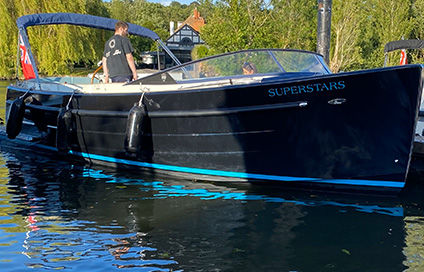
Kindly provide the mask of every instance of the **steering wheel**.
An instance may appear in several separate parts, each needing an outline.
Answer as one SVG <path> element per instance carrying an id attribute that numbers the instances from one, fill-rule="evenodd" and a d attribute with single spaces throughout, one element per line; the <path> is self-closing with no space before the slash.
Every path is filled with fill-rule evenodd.
<path id="1" fill-rule="evenodd" d="M 91 84 L 93 84 L 95 78 L 100 81 L 101 80 L 97 77 L 96 76 L 96 75 L 100 69 L 104 68 L 103 67 L 101 64 L 93 73 L 92 77 L 91 78 Z"/>

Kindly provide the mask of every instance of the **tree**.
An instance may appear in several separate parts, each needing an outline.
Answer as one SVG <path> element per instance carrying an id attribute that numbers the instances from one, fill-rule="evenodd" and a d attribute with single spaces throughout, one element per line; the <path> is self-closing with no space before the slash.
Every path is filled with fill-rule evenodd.
<path id="1" fill-rule="evenodd" d="M 332 21 L 331 32 L 332 40 L 331 38 L 330 69 L 334 72 L 338 72 L 342 70 L 349 70 L 353 67 L 359 67 L 363 62 L 360 45 L 361 31 L 365 17 L 363 11 L 363 5 L 358 5 L 356 0 L 334 0 L 332 8 Z"/>
<path id="2" fill-rule="evenodd" d="M 191 53 L 192 60 L 195 60 L 203 58 L 207 56 L 208 56 L 209 50 L 210 49 L 206 46 L 202 44 L 198 45 L 196 45 L 193 49 Z"/>
<path id="3" fill-rule="evenodd" d="M 99 59 L 104 49 L 96 47 L 96 43 L 92 38 L 93 29 L 68 25 L 48 25 L 46 26 L 39 26 L 27 29 L 31 42 L 32 48 L 38 62 L 39 72 L 49 75 L 54 74 L 61 74 L 68 73 L 73 69 L 74 63 L 91 60 L 93 62 Z M 86 13 L 86 0 L 67 1 L 59 0 L 42 0 L 44 9 L 42 12 L 65 12 Z M 55 1 L 58 3 L 51 3 Z"/>
<path id="4" fill-rule="evenodd" d="M 418 39 L 423 40 L 424 38 L 424 17 L 422 16 L 424 13 L 424 0 L 417 0 L 413 2 L 413 4 L 411 10 L 412 17 L 411 21 L 412 25 L 413 25 L 411 34 L 409 38 L 412 39 Z M 423 63 L 424 59 L 423 50 L 414 50 L 408 52 L 408 61 L 414 63 Z"/>
<path id="5" fill-rule="evenodd" d="M 18 17 L 26 14 L 48 12 L 71 12 L 109 17 L 144 26 L 154 31 L 164 40 L 169 37 L 169 21 L 183 21 L 191 14 L 196 6 L 206 20 L 206 25 L 200 30 L 202 38 L 207 44 L 209 50 L 199 49 L 196 55 L 213 54 L 243 49 L 262 48 L 289 48 L 316 51 L 317 15 L 317 1 L 306 0 L 200 0 L 189 5 L 183 5 L 175 1 L 168 6 L 141 0 L 113 0 L 109 3 L 105 3 L 101 0 L 3 0 L 0 10 L 0 33 L 3 37 L 0 41 L 0 77 L 10 77 L 16 72 L 17 30 L 15 23 Z M 384 61 L 383 48 L 388 41 L 412 38 L 424 39 L 424 0 L 365 0 L 361 1 L 347 0 L 333 0 L 331 39 L 330 66 L 334 72 L 377 67 L 381 67 Z M 51 26 L 29 27 L 28 34 L 41 73 L 48 75 L 69 73 L 76 62 L 95 63 L 102 57 L 104 43 L 112 34 L 112 32 L 65 25 Z M 152 40 L 130 36 L 137 58 L 140 52 L 156 49 Z M 407 54 L 412 62 L 421 62 L 424 58 L 422 50 Z M 400 56 L 392 54 L 389 65 L 397 64 Z"/>
<path id="6" fill-rule="evenodd" d="M 277 38 L 273 47 L 299 49 L 314 51 L 316 50 L 317 22 L 317 8 L 316 1 L 304 0 L 274 0 L 271 2 L 275 12 L 272 15 L 273 37 Z"/>
<path id="7" fill-rule="evenodd" d="M 374 6 L 370 10 L 371 12 L 369 17 L 373 22 L 372 27 L 374 31 L 374 36 L 377 42 L 375 45 L 374 50 L 368 58 L 373 67 L 382 67 L 384 63 L 384 55 L 383 51 L 385 43 L 395 40 L 399 40 L 403 37 L 406 39 L 410 37 L 414 22 L 411 17 L 411 8 L 412 4 L 411 0 L 373 0 L 369 2 Z M 389 64 L 394 65 L 399 63 L 399 57 L 389 59 Z"/>
<path id="8" fill-rule="evenodd" d="M 194 2 L 188 6 L 186 5 L 182 5 L 178 2 L 173 1 L 169 6 L 165 7 L 164 8 L 165 18 L 169 19 L 169 21 L 183 21 L 189 16 L 192 14 L 192 11 L 198 4 Z"/>
<path id="9" fill-rule="evenodd" d="M 269 9 L 269 3 L 263 0 L 223 0 L 217 1 L 217 5 L 212 12 L 206 24 L 201 30 L 202 39 L 209 45 L 211 54 L 251 48 L 260 48 L 267 47 L 272 39 L 272 33 L 269 31 L 270 27 L 270 15 L 273 11 Z"/>
<path id="10" fill-rule="evenodd" d="M 170 36 L 169 29 L 169 22 L 172 21 L 176 22 L 179 21 L 184 21 L 192 12 L 193 6 L 198 5 L 195 3 L 190 4 L 192 5 L 186 6 L 174 1 L 170 5 L 166 7 L 160 4 L 148 2 L 145 0 L 136 0 L 131 5 L 132 15 L 130 22 L 150 29 L 159 35 L 162 40 L 166 40 Z M 156 50 L 156 45 L 152 40 L 135 37 L 130 37 L 135 51 L 135 57 L 137 57 L 140 52 L 151 50 Z"/>
<path id="11" fill-rule="evenodd" d="M 82 61 L 94 61 L 99 59 L 102 54 L 103 49 L 99 47 L 98 37 L 91 29 L 67 25 L 56 26 L 48 25 L 46 26 L 29 27 L 27 30 L 31 45 L 37 64 L 40 73 L 48 75 L 68 73 L 72 70 L 74 63 Z M 8 31 L 8 33 L 2 33 L 4 38 L 0 42 L 0 48 L 2 48 L 2 53 L 0 56 L 0 76 L 5 77 L 10 77 L 13 73 L 10 69 L 16 65 L 17 39 L 17 34 L 16 19 L 20 16 L 35 13 L 69 12 L 82 13 L 87 13 L 87 7 L 92 11 L 103 9 L 96 9 L 95 6 L 102 7 L 103 3 L 97 0 L 7 0 L 5 5 L 0 6 L 0 25 L 1 31 Z M 16 35 L 10 35 L 11 32 Z"/>
<path id="12" fill-rule="evenodd" d="M 206 19 L 206 18 L 210 18 L 215 8 L 214 0 L 199 0 L 199 2 L 195 2 L 191 4 L 196 5 L 202 16 L 203 17 Z"/>
<path id="13" fill-rule="evenodd" d="M 89 43 L 92 43 L 92 47 L 95 52 L 93 52 L 94 56 L 94 59 L 83 60 L 86 62 L 90 62 L 97 63 L 96 59 L 97 60 L 101 60 L 104 48 L 104 44 L 110 37 L 112 33 L 110 31 L 100 30 L 91 29 L 90 32 Z M 104 4 L 102 0 L 86 0 L 86 13 L 92 15 L 104 17 L 110 17 L 109 11 Z"/>
<path id="14" fill-rule="evenodd" d="M 127 22 L 131 22 L 134 19 L 133 16 L 134 13 L 132 8 L 133 2 L 132 0 L 113 0 L 108 4 L 108 8 L 110 16 L 110 17 L 115 19 Z"/>
<path id="15" fill-rule="evenodd" d="M 168 32 L 164 29 L 165 25 L 164 5 L 163 7 L 161 4 L 148 2 L 145 0 L 135 0 L 131 7 L 132 12 L 132 16 L 129 22 L 135 24 L 140 25 L 153 31 L 158 34 L 161 39 L 167 38 Z M 133 46 L 135 51 L 134 56 L 137 60 L 140 54 L 144 51 L 151 51 L 156 50 L 156 45 L 153 40 L 147 38 L 135 37 L 130 37 Z"/>
<path id="16" fill-rule="evenodd" d="M 17 18 L 15 5 L 14 0 L 6 0 L 4 4 L 0 6 L 0 34 L 2 38 L 0 40 L 0 77 L 9 77 L 13 74 L 16 65 L 17 41 L 16 37 L 17 35 L 17 29 L 18 28 L 14 27 L 16 18 Z"/>

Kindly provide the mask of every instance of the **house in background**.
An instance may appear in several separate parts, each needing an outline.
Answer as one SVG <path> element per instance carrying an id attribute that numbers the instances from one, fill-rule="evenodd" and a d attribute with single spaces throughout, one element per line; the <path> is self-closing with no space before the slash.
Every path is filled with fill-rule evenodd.
<path id="1" fill-rule="evenodd" d="M 165 42 L 170 49 L 182 63 L 185 62 L 191 61 L 191 51 L 195 45 L 204 44 L 204 42 L 201 38 L 199 33 L 201 27 L 205 25 L 204 19 L 200 14 L 196 7 L 194 10 L 194 14 L 189 17 L 182 23 L 178 22 L 178 27 L 175 31 L 173 30 L 174 22 L 170 22 L 170 36 Z"/>
<path id="2" fill-rule="evenodd" d="M 176 57 L 183 63 L 191 61 L 191 52 L 195 45 L 202 44 L 206 43 L 201 39 L 199 31 L 201 27 L 204 26 L 205 22 L 203 17 L 201 17 L 199 11 L 195 7 L 193 14 L 189 17 L 183 22 L 177 22 L 177 29 L 174 30 L 175 26 L 175 23 L 171 21 L 170 24 L 170 36 L 165 42 L 166 44 Z M 157 60 L 156 58 L 157 52 L 145 52 L 142 56 L 143 64 L 147 65 L 151 68 L 157 68 Z M 161 69 L 173 66 L 175 64 L 172 59 L 166 56 L 162 53 L 160 53 L 161 59 Z"/>

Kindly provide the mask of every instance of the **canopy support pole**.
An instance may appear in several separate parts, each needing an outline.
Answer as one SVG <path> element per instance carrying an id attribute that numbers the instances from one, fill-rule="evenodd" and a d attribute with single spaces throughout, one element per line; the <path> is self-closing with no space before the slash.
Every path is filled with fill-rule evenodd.
<path id="1" fill-rule="evenodd" d="M 158 39 L 156 41 L 166 52 L 173 60 L 176 64 L 177 65 L 181 65 L 181 63 L 176 57 L 170 50 L 163 42 L 162 40 Z"/>
<path id="2" fill-rule="evenodd" d="M 160 61 L 160 50 L 158 42 L 157 44 L 157 60 L 158 68 L 159 72 L 161 70 Z"/>

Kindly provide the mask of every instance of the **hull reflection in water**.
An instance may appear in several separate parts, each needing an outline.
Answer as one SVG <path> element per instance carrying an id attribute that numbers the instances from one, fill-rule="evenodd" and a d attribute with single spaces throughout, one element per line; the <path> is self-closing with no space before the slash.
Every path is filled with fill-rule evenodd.
<path id="1" fill-rule="evenodd" d="M 137 268 L 143 271 L 263 271 L 365 271 L 369 270 L 398 271 L 422 266 L 415 256 L 423 215 L 421 211 L 423 194 L 412 196 L 406 195 L 390 198 L 314 193 L 243 184 L 231 185 L 192 182 L 151 175 L 136 176 L 126 172 L 109 172 L 28 155 L 27 151 L 8 146 L 2 143 L 0 198 L 4 206 L 0 215 L 0 266 L 3 271 L 21 271 L 30 267 L 45 271 L 54 269 L 84 271 L 112 271 L 119 268 Z M 421 185 L 410 188 L 413 193 L 422 193 Z"/>
<path id="2" fill-rule="evenodd" d="M 136 179 L 118 179 L 110 175 L 106 175 L 100 170 L 87 169 L 84 175 L 88 177 L 99 178 L 106 179 L 108 183 L 116 183 L 128 185 L 139 185 L 143 187 L 145 191 L 151 191 L 155 192 L 153 196 L 149 196 L 149 198 L 158 199 L 170 197 L 198 197 L 203 200 L 211 200 L 215 199 L 251 201 L 256 200 L 279 203 L 288 203 L 305 206 L 326 206 L 326 205 L 339 207 L 352 208 L 357 210 L 371 213 L 373 212 L 397 216 L 403 216 L 403 208 L 399 207 L 383 207 L 376 205 L 362 205 L 355 203 L 350 204 L 333 201 L 317 200 L 311 199 L 307 200 L 295 199 L 285 199 L 281 197 L 276 197 L 267 195 L 251 194 L 244 192 L 229 190 L 219 191 L 204 189 L 204 184 L 200 183 L 200 188 L 191 188 L 190 183 L 187 185 L 170 185 L 160 181 L 150 182 L 141 181 Z"/>

